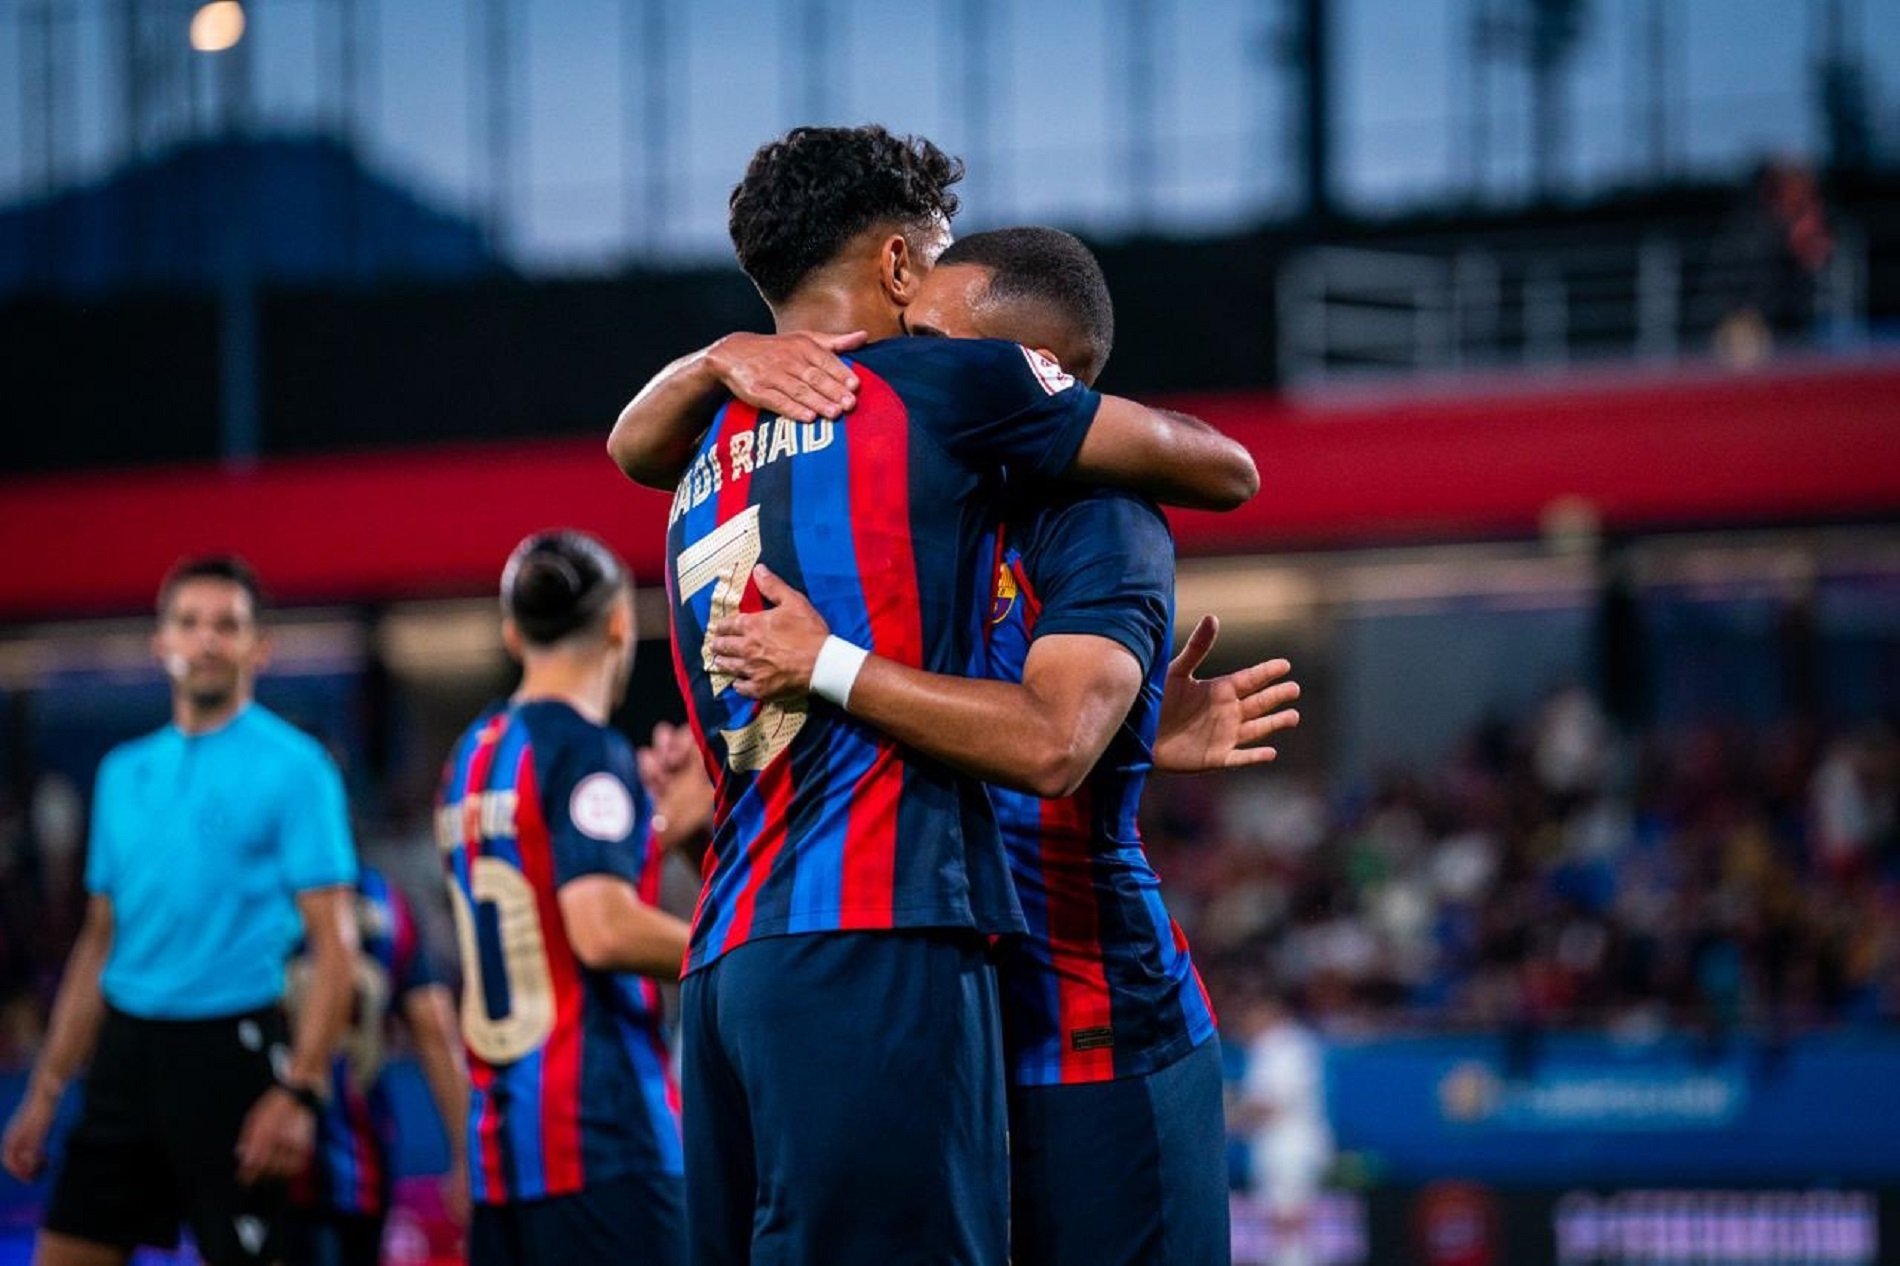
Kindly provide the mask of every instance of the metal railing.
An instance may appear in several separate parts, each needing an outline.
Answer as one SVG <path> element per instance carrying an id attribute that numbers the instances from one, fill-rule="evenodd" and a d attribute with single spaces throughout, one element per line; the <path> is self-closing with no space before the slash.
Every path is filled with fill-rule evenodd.
<path id="1" fill-rule="evenodd" d="M 1764 261 L 1727 255 L 1719 238 L 1653 231 L 1626 241 L 1602 243 L 1453 244 L 1437 251 L 1321 246 L 1296 254 L 1283 265 L 1277 284 L 1279 363 L 1283 383 L 1296 387 L 1396 374 L 1439 373 L 1622 360 L 1666 363 L 1710 353 L 1724 324 L 1744 312 L 1763 282 Z M 1794 279 L 1790 304 L 1800 315 L 1763 313 L 1755 335 L 1761 347 L 1852 347 L 1864 339 L 1867 323 L 1868 240 L 1856 225 L 1840 225 L 1828 263 L 1811 279 Z"/>

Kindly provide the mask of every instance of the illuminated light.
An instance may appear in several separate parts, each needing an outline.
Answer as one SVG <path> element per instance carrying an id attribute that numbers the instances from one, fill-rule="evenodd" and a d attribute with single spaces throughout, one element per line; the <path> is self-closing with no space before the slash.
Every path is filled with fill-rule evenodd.
<path id="1" fill-rule="evenodd" d="M 193 50 L 206 53 L 222 52 L 235 46 L 243 37 L 246 26 L 246 18 L 242 5 L 236 0 L 214 0 L 201 6 L 191 19 L 189 37 Z"/>

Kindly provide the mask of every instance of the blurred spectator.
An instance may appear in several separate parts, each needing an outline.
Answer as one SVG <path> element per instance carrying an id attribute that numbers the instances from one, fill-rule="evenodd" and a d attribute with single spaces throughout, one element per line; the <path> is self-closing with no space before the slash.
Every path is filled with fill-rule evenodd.
<path id="1" fill-rule="evenodd" d="M 1715 262 L 1735 295 L 1714 336 L 1717 357 L 1736 367 L 1750 367 L 1768 356 L 1777 337 L 1805 338 L 1814 327 L 1817 285 L 1834 252 L 1834 239 L 1817 179 L 1811 168 L 1801 162 L 1774 160 L 1761 164 L 1741 205 L 1717 244 Z"/>
<path id="2" fill-rule="evenodd" d="M 1275 1251 L 1271 1266 L 1310 1266 L 1318 1260 L 1310 1234 L 1314 1202 L 1333 1159 L 1334 1147 L 1324 1101 L 1323 1059 L 1320 1043 L 1278 998 L 1264 993 L 1245 1006 L 1234 1029 L 1246 1050 L 1245 1075 L 1229 1123 L 1249 1138 L 1253 1190 L 1273 1218 Z"/>

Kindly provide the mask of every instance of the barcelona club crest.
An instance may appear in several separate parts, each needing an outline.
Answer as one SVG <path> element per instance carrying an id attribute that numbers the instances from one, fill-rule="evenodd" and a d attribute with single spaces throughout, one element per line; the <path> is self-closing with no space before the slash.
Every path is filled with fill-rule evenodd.
<path id="1" fill-rule="evenodd" d="M 1014 608 L 1019 592 L 1017 581 L 1011 566 L 1006 562 L 999 565 L 993 596 L 990 621 L 992 625 L 1000 624 L 1006 620 Z"/>

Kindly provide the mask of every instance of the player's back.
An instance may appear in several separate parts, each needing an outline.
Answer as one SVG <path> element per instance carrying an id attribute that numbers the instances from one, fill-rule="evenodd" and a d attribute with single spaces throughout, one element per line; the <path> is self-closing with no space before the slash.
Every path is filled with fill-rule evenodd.
<path id="1" fill-rule="evenodd" d="M 690 718 L 718 782 L 715 830 L 688 962 L 690 972 L 750 938 L 789 933 L 942 926 L 1006 933 L 1021 927 L 989 805 L 977 783 L 914 756 L 820 699 L 793 706 L 746 701 L 711 667 L 706 634 L 718 618 L 761 605 L 750 574 L 759 562 L 808 596 L 834 634 L 902 664 L 964 675 L 975 669 L 1003 465 L 1054 476 L 1071 464 L 1100 399 L 1044 359 L 1011 343 L 902 338 L 873 345 L 850 358 L 861 382 L 857 409 L 840 422 L 794 423 L 732 403 L 719 413 L 678 490 L 670 523 L 668 579 L 676 670 Z"/>
<path id="2" fill-rule="evenodd" d="M 1029 934 L 1003 950 L 1004 1014 L 1013 1081 L 1024 1086 L 1093 1081 L 1154 1072 L 1214 1034 L 1215 1020 L 1182 936 L 1160 900 L 1159 883 L 1142 846 L 1136 812 L 1150 771 L 1168 663 L 1173 615 L 1173 541 L 1161 512 L 1143 497 L 1117 490 L 1058 489 L 1012 506 L 999 550 L 987 643 L 987 676 L 1021 682 L 1031 643 L 1037 635 L 1084 634 L 1111 638 L 1125 646 L 1147 670 L 1137 699 L 1082 786 L 1072 796 L 1050 800 L 996 786 L 990 789 Z"/>
<path id="3" fill-rule="evenodd" d="M 472 1196 L 489 1204 L 573 1193 L 588 1184 L 636 1172 L 680 1173 L 677 1094 L 662 1034 L 657 984 L 640 976 L 587 969 L 567 939 L 557 892 L 563 884 L 586 874 L 607 874 L 633 884 L 648 903 L 656 902 L 662 863 L 630 748 L 623 737 L 558 701 L 532 701 L 494 706 L 466 731 L 449 758 L 436 820 L 463 960 L 462 1031 L 469 1053 L 471 1092 L 468 1148 Z"/>

